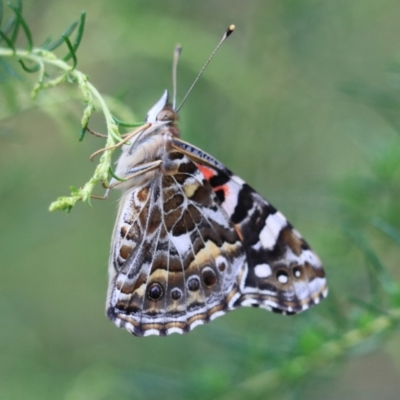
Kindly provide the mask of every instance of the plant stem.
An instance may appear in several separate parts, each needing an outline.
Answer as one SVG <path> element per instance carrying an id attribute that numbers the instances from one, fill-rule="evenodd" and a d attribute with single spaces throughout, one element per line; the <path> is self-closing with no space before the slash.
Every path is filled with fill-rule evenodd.
<path id="1" fill-rule="evenodd" d="M 98 91 L 88 80 L 87 76 L 63 60 L 58 58 L 54 53 L 40 48 L 35 48 L 30 51 L 25 50 L 4 48 L 0 47 L 0 57 L 13 57 L 30 61 L 39 67 L 30 71 L 21 61 L 21 65 L 29 72 L 36 70 L 39 74 L 39 79 L 32 92 L 32 97 L 35 98 L 39 92 L 45 89 L 57 86 L 59 84 L 68 80 L 73 82 L 77 82 L 84 100 L 87 104 L 81 123 L 82 127 L 86 128 L 91 114 L 95 108 L 95 103 L 99 105 L 105 118 L 107 129 L 107 136 L 106 147 L 112 147 L 121 140 L 121 135 L 109 108 L 104 99 Z M 75 190 L 70 197 L 61 197 L 50 205 L 50 211 L 59 209 L 70 210 L 78 200 L 88 201 L 97 183 L 107 181 L 109 170 L 111 163 L 111 156 L 114 150 L 113 148 L 104 152 L 96 169 L 92 178 L 86 183 L 82 189 Z M 61 74 L 51 79 L 45 80 L 45 73 L 46 65 L 50 65 L 61 70 Z"/>

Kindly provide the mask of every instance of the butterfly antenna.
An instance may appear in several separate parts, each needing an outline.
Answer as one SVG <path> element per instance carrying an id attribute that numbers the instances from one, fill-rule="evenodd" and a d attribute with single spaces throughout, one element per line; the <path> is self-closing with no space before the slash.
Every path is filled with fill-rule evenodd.
<path id="1" fill-rule="evenodd" d="M 225 32 L 222 38 L 202 68 L 194 81 L 187 92 L 182 101 L 180 105 L 177 109 L 173 108 L 177 113 L 182 107 L 193 88 L 214 56 L 222 44 L 232 33 L 235 29 L 235 25 L 230 25 L 226 31 Z"/>
<path id="2" fill-rule="evenodd" d="M 181 45 L 176 45 L 175 50 L 174 48 L 173 61 L 172 73 L 173 93 L 173 108 L 174 110 L 176 105 L 177 87 L 177 68 L 178 62 L 182 49 Z"/>

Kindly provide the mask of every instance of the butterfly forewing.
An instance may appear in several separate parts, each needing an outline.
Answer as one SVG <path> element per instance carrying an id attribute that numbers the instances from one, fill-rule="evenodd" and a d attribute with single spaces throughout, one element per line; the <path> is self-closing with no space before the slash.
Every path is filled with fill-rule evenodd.
<path id="1" fill-rule="evenodd" d="M 300 312 L 317 303 L 328 294 L 324 271 L 317 255 L 312 251 L 307 243 L 285 218 L 285 217 L 241 179 L 234 175 L 219 162 L 209 155 L 194 147 L 179 140 L 174 140 L 175 146 L 192 155 L 196 161 L 199 169 L 209 182 L 217 196 L 219 201 L 235 227 L 241 239 L 245 249 L 247 262 L 243 276 L 238 282 L 241 289 L 241 296 L 234 305 L 239 306 L 261 306 L 274 311 L 290 314 Z"/>

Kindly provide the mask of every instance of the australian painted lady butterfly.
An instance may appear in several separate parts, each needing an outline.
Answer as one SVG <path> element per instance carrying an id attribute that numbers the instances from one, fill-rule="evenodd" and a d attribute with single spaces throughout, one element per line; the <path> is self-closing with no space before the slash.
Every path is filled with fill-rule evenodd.
<path id="1" fill-rule="evenodd" d="M 146 121 L 152 125 L 141 131 L 124 145 L 115 171 L 116 175 L 126 179 L 121 183 L 113 179 L 110 183 L 123 191 L 113 236 L 109 267 L 109 286 L 107 302 L 107 315 L 115 324 L 138 336 L 185 333 L 234 309 L 243 306 L 253 306 L 284 314 L 296 314 L 320 302 L 327 294 L 326 278 L 320 260 L 286 218 L 247 184 L 210 155 L 180 139 L 176 123 L 177 113 L 169 103 L 167 90 L 149 112 Z"/>

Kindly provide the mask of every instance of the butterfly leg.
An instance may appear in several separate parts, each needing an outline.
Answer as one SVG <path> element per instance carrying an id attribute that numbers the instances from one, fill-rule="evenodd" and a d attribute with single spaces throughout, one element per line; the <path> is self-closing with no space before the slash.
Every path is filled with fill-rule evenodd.
<path id="1" fill-rule="evenodd" d="M 109 189 L 107 189 L 104 196 L 93 195 L 93 194 L 89 197 L 91 198 L 99 200 L 107 200 L 108 198 L 109 193 Z"/>
<path id="2" fill-rule="evenodd" d="M 114 177 L 107 187 L 107 189 L 110 189 L 115 187 L 129 180 L 146 173 L 151 171 L 157 168 L 162 164 L 162 160 L 157 160 L 151 162 L 145 163 L 137 167 L 131 169 L 129 172 L 134 172 L 129 175 L 125 177 L 124 177 L 122 181 L 118 181 L 111 183 L 113 181 L 115 181 Z"/>
<path id="3" fill-rule="evenodd" d="M 158 161 L 155 161 L 143 164 L 138 167 L 132 169 L 131 172 L 135 170 L 135 172 L 119 181 L 114 182 L 107 186 L 106 185 L 102 185 L 107 189 L 104 196 L 93 195 L 89 196 L 94 199 L 103 200 L 108 200 L 109 190 L 129 180 L 153 170 L 157 168 L 161 165 L 162 161 L 160 160 L 156 160 Z M 114 177 L 113 180 L 115 180 Z"/>
<path id="4" fill-rule="evenodd" d="M 95 152 L 90 156 L 90 157 L 91 162 L 95 156 L 105 151 L 117 148 L 119 147 L 128 141 L 133 137 L 139 133 L 151 127 L 151 123 L 146 123 L 126 136 L 125 138 L 116 144 L 112 146 L 107 147 L 100 149 Z"/>

